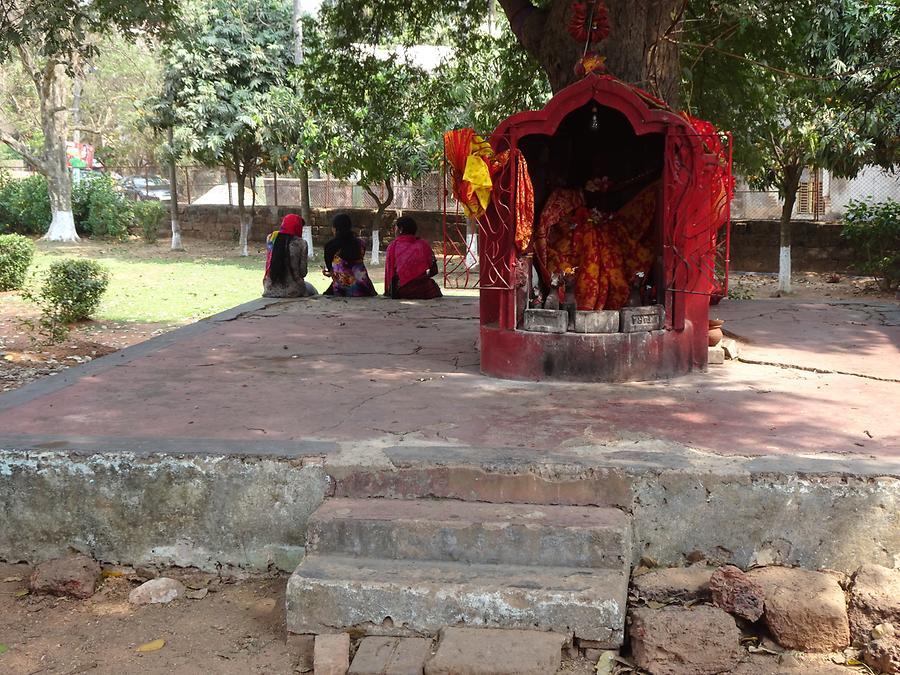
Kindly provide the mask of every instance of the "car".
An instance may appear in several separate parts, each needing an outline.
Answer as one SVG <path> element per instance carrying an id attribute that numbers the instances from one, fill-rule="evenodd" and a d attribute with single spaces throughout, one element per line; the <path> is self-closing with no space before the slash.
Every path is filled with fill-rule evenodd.
<path id="1" fill-rule="evenodd" d="M 122 179 L 121 184 L 124 194 L 129 198 L 136 200 L 147 200 L 168 201 L 171 197 L 170 187 L 169 182 L 158 176 L 150 175 L 148 176 L 127 176 Z"/>

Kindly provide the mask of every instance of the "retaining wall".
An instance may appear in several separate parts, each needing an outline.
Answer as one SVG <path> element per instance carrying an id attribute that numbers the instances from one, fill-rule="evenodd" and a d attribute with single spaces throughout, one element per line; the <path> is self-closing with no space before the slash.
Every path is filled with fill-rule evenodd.
<path id="1" fill-rule="evenodd" d="M 852 260 L 848 249 L 840 240 L 841 225 L 837 224 L 805 221 L 795 221 L 792 225 L 792 263 L 794 271 L 839 272 L 852 271 Z M 735 221 L 732 228 L 731 255 L 731 270 L 777 273 L 779 256 L 779 224 L 776 220 Z M 182 208 L 180 214 L 183 234 L 192 237 L 221 240 L 237 239 L 239 227 L 237 206 L 205 205 L 190 205 Z M 383 245 L 393 236 L 392 225 L 399 214 L 415 217 L 419 227 L 419 236 L 436 244 L 443 239 L 443 214 L 431 211 L 387 210 L 380 231 L 380 238 Z M 312 221 L 314 244 L 321 246 L 332 236 L 330 221 L 338 213 L 349 213 L 360 234 L 371 236 L 375 212 L 367 209 L 314 210 Z M 285 214 L 300 211 L 295 207 L 257 207 L 250 241 L 261 242 L 269 232 L 275 230 Z M 449 218 L 453 238 L 460 239 L 465 226 L 462 216 L 453 216 Z"/>

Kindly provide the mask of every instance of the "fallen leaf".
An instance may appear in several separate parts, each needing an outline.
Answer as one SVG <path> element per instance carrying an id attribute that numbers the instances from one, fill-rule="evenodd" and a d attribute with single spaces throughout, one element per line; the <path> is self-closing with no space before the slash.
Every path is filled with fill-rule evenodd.
<path id="1" fill-rule="evenodd" d="M 613 671 L 613 667 L 615 663 L 616 652 L 607 650 L 600 655 L 594 669 L 597 675 L 611 675 Z"/>
<path id="2" fill-rule="evenodd" d="M 652 609 L 660 609 L 666 606 L 665 603 L 657 601 L 652 600 L 648 600 L 650 601 L 647 601 L 647 606 Z"/>
<path id="3" fill-rule="evenodd" d="M 22 598 L 28 595 L 29 595 L 30 591 L 27 589 L 22 589 L 18 591 L 13 595 L 17 598 Z"/>
<path id="4" fill-rule="evenodd" d="M 3 582 L 7 583 L 12 582 L 17 582 L 22 581 L 23 578 L 20 576 L 11 576 L 3 579 Z"/>
<path id="5" fill-rule="evenodd" d="M 0 655 L 8 651 L 8 647 L 6 645 L 2 644 L 0 644 Z"/>
<path id="6" fill-rule="evenodd" d="M 158 639 L 141 645 L 135 650 L 138 652 L 144 653 L 157 651 L 165 646 L 165 640 L 161 639 Z"/>

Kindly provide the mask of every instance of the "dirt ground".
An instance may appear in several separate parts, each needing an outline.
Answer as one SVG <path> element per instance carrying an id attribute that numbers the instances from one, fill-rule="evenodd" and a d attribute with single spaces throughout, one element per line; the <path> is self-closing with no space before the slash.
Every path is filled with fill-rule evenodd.
<path id="1" fill-rule="evenodd" d="M 792 292 L 786 297 L 803 300 L 862 300 L 890 302 L 900 300 L 897 293 L 882 291 L 872 278 L 810 272 L 792 274 Z M 760 299 L 780 297 L 777 293 L 777 275 L 764 273 L 733 273 L 729 279 L 730 297 L 738 299 Z"/>
<path id="2" fill-rule="evenodd" d="M 294 660 L 285 640 L 284 602 L 285 576 L 255 577 L 244 580 L 224 579 L 190 570 L 166 570 L 165 575 L 181 579 L 188 587 L 209 589 L 207 595 L 199 600 L 179 599 L 167 605 L 131 606 L 127 600 L 128 593 L 141 582 L 137 577 L 106 577 L 93 597 L 83 600 L 22 593 L 28 588 L 29 566 L 0 564 L 0 672 L 11 675 L 65 674 L 118 675 L 123 673 L 205 675 L 212 673 L 224 675 L 254 673 L 289 674 L 294 672 Z M 161 649 L 146 654 L 136 651 L 140 645 L 161 639 L 166 643 Z"/>

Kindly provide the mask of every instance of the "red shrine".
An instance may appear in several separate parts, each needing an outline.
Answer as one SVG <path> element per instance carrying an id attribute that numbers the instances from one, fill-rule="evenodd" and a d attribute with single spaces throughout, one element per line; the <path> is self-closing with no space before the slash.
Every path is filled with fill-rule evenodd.
<path id="1" fill-rule="evenodd" d="M 665 378 L 707 366 L 709 297 L 723 288 L 715 273 L 718 234 L 726 234 L 731 187 L 730 166 L 717 133 L 708 123 L 679 116 L 649 95 L 608 75 L 590 75 L 556 94 L 543 110 L 518 113 L 500 124 L 489 139 L 492 169 L 489 203 L 478 218 L 479 274 L 482 372 L 500 377 L 539 380 L 625 381 Z"/>

